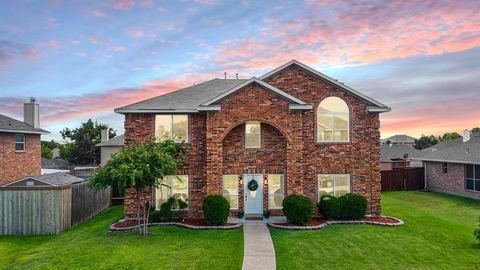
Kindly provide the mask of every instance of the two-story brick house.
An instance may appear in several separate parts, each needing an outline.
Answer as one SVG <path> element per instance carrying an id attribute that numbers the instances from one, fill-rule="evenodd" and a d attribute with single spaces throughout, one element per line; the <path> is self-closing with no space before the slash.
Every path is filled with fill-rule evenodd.
<path id="1" fill-rule="evenodd" d="M 232 212 L 242 210 L 247 214 L 260 214 L 267 208 L 274 214 L 280 213 L 283 198 L 290 194 L 302 194 L 317 202 L 322 194 L 340 195 L 349 192 L 361 194 L 367 197 L 369 204 L 368 210 L 372 215 L 380 214 L 381 208 L 379 156 L 380 123 L 378 114 L 391 110 L 387 106 L 299 62 L 294 60 L 260 77 L 246 80 L 214 79 L 164 95 L 116 109 L 115 111 L 125 115 L 125 141 L 127 145 L 135 141 L 144 142 L 148 137 L 169 138 L 187 142 L 190 148 L 189 163 L 178 172 L 181 181 L 174 176 L 161 180 L 173 185 L 171 189 L 164 188 L 143 192 L 144 199 L 153 200 L 157 206 L 169 196 L 181 197 L 189 200 L 188 217 L 200 217 L 203 198 L 211 194 L 223 194 L 230 202 Z M 125 196 L 125 215 L 130 218 L 135 216 L 134 193 L 127 192 Z"/>
<path id="2" fill-rule="evenodd" d="M 0 185 L 27 176 L 41 175 L 41 142 L 40 138 L 42 134 L 50 133 L 40 128 L 39 113 L 39 105 L 33 97 L 29 103 L 24 103 L 24 122 L 0 114 Z"/>

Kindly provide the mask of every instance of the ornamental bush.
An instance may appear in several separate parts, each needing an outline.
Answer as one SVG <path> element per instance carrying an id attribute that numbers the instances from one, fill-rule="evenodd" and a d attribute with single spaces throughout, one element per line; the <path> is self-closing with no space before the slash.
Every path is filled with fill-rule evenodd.
<path id="1" fill-rule="evenodd" d="M 216 226 L 220 225 L 224 225 L 227 221 L 229 214 L 230 205 L 227 199 L 220 195 L 209 195 L 204 199 L 202 207 L 204 216 L 208 224 Z"/>
<path id="2" fill-rule="evenodd" d="M 337 198 L 333 196 L 329 195 L 324 195 L 322 196 L 321 196 L 319 204 L 318 203 L 319 210 L 323 217 L 327 219 L 337 219 L 338 217 L 339 210 L 338 209 L 338 205 Z"/>
<path id="3" fill-rule="evenodd" d="M 348 193 L 343 195 L 337 199 L 338 215 L 338 219 L 347 220 L 355 220 L 363 218 L 365 216 L 367 208 L 367 199 L 363 196 L 356 194 Z"/>
<path id="4" fill-rule="evenodd" d="M 297 225 L 305 225 L 309 223 L 312 219 L 314 215 L 314 203 L 308 198 L 304 196 L 298 195 L 290 195 L 285 197 L 283 201 L 283 212 L 287 218 L 290 223 Z"/>

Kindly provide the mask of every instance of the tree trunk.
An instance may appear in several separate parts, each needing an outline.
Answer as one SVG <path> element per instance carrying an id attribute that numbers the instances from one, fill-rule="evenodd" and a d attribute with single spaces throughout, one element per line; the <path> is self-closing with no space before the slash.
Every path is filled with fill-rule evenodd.
<path id="1" fill-rule="evenodd" d="M 140 224 L 141 219 L 140 218 L 140 191 L 138 190 L 136 190 L 137 207 L 137 221 L 139 226 L 138 227 L 140 236 L 141 234 L 142 236 L 142 224 Z"/>

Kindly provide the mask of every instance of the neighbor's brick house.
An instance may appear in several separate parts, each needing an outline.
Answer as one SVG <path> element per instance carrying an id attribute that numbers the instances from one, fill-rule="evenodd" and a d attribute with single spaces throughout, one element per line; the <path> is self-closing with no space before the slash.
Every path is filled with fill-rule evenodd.
<path id="1" fill-rule="evenodd" d="M 425 155 L 417 159 L 423 161 L 425 172 L 425 188 L 432 191 L 444 192 L 471 198 L 480 199 L 480 134 L 472 134 L 466 129 L 462 138 L 443 142 L 423 150 Z"/>
<path id="2" fill-rule="evenodd" d="M 49 132 L 39 128 L 38 116 L 39 110 L 38 105 L 33 98 L 30 102 L 25 104 L 24 110 L 25 118 L 24 122 L 8 117 L 4 115 L 0 115 L 0 185 L 13 181 L 26 176 L 33 176 L 41 174 L 41 145 L 40 136 Z"/>
<path id="3" fill-rule="evenodd" d="M 154 201 L 157 206 L 170 195 L 189 200 L 188 217 L 202 217 L 202 200 L 209 194 L 220 194 L 228 198 L 233 212 L 244 210 L 246 214 L 260 214 L 265 209 L 270 209 L 274 215 L 280 213 L 282 197 L 291 194 L 302 194 L 317 202 L 320 196 L 325 193 L 339 195 L 348 192 L 364 195 L 369 201 L 368 211 L 375 215 L 380 214 L 380 189 L 379 149 L 380 129 L 379 113 L 390 111 L 388 107 L 325 75 L 294 60 L 260 77 L 246 80 L 215 79 L 151 99 L 114 110 L 125 115 L 125 143 L 142 142 L 153 136 L 187 141 L 190 149 L 188 166 L 181 167 L 178 173 L 183 181 L 179 181 L 172 177 L 163 180 L 172 185 L 171 189 L 162 189 L 143 192 L 143 198 Z M 125 216 L 135 217 L 134 192 L 127 191 L 125 197 Z M 254 180 L 258 185 L 257 190 L 251 191 L 246 187 Z"/>

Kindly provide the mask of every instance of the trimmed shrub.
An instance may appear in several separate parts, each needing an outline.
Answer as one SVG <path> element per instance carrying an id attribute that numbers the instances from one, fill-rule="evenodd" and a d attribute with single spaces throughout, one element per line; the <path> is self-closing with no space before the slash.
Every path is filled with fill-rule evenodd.
<path id="1" fill-rule="evenodd" d="M 337 198 L 333 196 L 329 195 L 325 195 L 321 196 L 320 201 L 318 205 L 320 212 L 324 218 L 329 219 L 337 219 L 338 217 L 339 210 L 338 209 L 338 205 Z"/>
<path id="2" fill-rule="evenodd" d="M 347 220 L 355 220 L 363 218 L 365 216 L 367 208 L 367 199 L 363 196 L 356 194 L 349 193 L 344 195 L 343 195 L 337 199 L 338 209 L 338 219 Z"/>
<path id="3" fill-rule="evenodd" d="M 216 226 L 226 224 L 229 214 L 230 205 L 227 199 L 220 195 L 209 195 L 204 199 L 202 207 L 204 216 L 208 224 Z"/>
<path id="4" fill-rule="evenodd" d="M 177 201 L 174 197 L 170 197 L 168 200 L 161 204 L 159 214 L 161 219 L 168 221 L 172 220 L 174 218 L 175 214 L 172 210 L 177 202 Z"/>
<path id="5" fill-rule="evenodd" d="M 304 196 L 298 195 L 290 195 L 285 197 L 283 201 L 283 212 L 287 218 L 290 223 L 297 225 L 305 225 L 309 223 L 312 219 L 314 215 L 314 203 L 308 198 Z"/>

